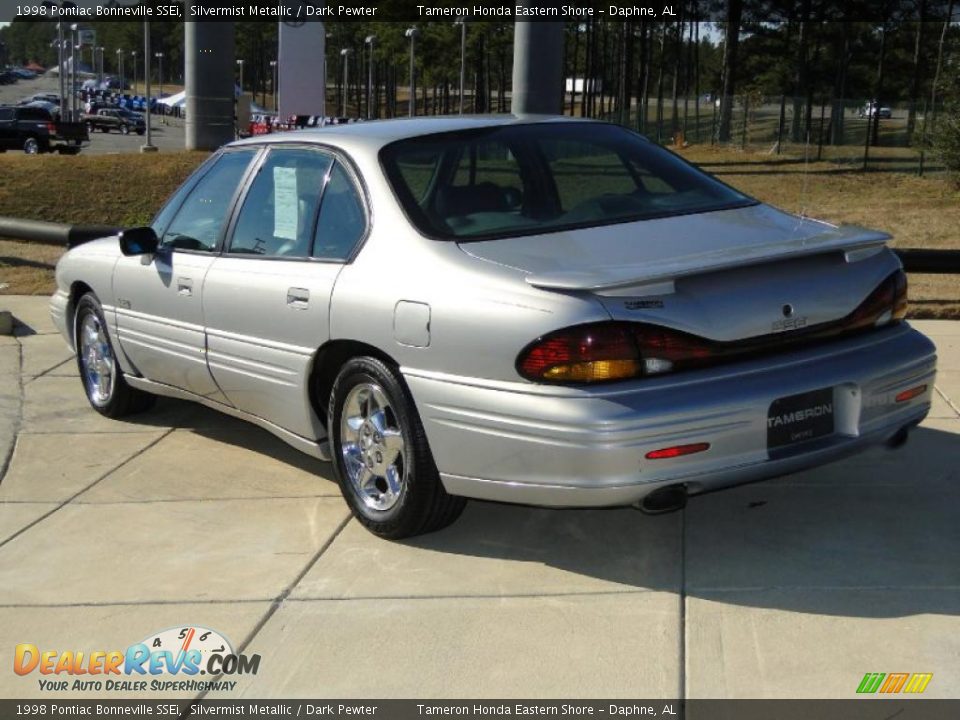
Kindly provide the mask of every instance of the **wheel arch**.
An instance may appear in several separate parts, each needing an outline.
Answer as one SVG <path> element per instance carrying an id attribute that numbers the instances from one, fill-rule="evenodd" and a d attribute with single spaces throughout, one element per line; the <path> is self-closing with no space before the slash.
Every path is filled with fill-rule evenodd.
<path id="1" fill-rule="evenodd" d="M 314 357 L 308 386 L 309 400 L 314 411 L 325 427 L 328 421 L 327 412 L 327 404 L 336 376 L 345 363 L 355 357 L 369 356 L 374 357 L 395 368 L 399 367 L 397 361 L 377 347 L 360 341 L 349 339 L 335 339 L 327 342 L 319 348 Z"/>
<path id="2" fill-rule="evenodd" d="M 66 324 L 69 335 L 69 341 L 72 348 L 76 349 L 76 313 L 77 305 L 81 297 L 88 293 L 92 293 L 96 296 L 95 291 L 87 283 L 77 280 L 72 283 L 70 287 L 66 312 L 67 323 Z"/>

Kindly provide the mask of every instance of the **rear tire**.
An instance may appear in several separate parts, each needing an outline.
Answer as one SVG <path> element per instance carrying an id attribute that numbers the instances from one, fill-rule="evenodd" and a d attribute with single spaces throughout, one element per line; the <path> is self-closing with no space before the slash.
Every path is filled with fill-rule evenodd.
<path id="1" fill-rule="evenodd" d="M 146 410 L 153 406 L 157 396 L 129 387 L 117 360 L 107 329 L 107 324 L 100 304 L 94 293 L 87 293 L 79 300 L 75 315 L 74 330 L 77 364 L 83 386 L 91 407 L 104 416 L 111 418 L 118 418 Z"/>
<path id="2" fill-rule="evenodd" d="M 334 470 L 342 493 L 356 519 L 375 535 L 389 539 L 399 539 L 436 531 L 453 523 L 461 514 L 466 504 L 466 498 L 449 495 L 443 487 L 420 420 L 408 389 L 396 369 L 373 357 L 359 357 L 348 361 L 341 369 L 334 383 L 329 400 L 328 417 Z"/>
<path id="3" fill-rule="evenodd" d="M 23 147 L 24 154 L 35 155 L 40 153 L 40 144 L 37 138 L 32 136 L 25 139 Z"/>

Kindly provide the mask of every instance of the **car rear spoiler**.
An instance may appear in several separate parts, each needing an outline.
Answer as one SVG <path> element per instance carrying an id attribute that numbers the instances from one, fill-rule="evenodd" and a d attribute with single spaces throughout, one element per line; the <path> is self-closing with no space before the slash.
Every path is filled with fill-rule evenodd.
<path id="1" fill-rule="evenodd" d="M 616 295 L 628 289 L 631 294 L 667 294 L 672 292 L 671 284 L 679 278 L 719 271 L 726 269 L 779 261 L 797 257 L 834 252 L 843 252 L 848 263 L 862 260 L 880 251 L 891 238 L 889 234 L 851 226 L 841 226 L 816 235 L 761 245 L 734 247 L 706 253 L 699 253 L 641 265 L 615 266 L 599 266 L 594 269 L 582 271 L 561 271 L 545 273 L 532 273 L 525 278 L 528 284 L 543 289 L 598 292 Z"/>

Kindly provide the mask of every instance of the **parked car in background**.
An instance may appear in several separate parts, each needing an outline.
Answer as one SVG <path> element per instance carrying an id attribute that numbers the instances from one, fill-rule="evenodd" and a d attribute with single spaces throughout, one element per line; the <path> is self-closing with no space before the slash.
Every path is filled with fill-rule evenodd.
<path id="1" fill-rule="evenodd" d="M 906 276 L 884 233 L 833 225 L 789 214 L 749 198 L 624 127 L 592 121 L 493 116 L 375 121 L 245 139 L 219 150 L 177 190 L 150 225 L 73 248 L 59 260 L 50 315 L 76 354 L 83 390 L 95 411 L 112 418 L 147 408 L 156 394 L 191 399 L 258 424 L 306 453 L 331 461 L 343 495 L 358 521 L 381 537 L 398 538 L 436 530 L 456 520 L 468 497 L 549 506 L 638 506 L 653 513 L 677 509 L 693 494 L 815 467 L 876 445 L 900 445 L 931 408 L 936 358 L 934 345 L 906 322 Z"/>
<path id="2" fill-rule="evenodd" d="M 133 131 L 140 135 L 145 134 L 145 118 L 141 115 L 121 108 L 104 108 L 98 110 L 94 113 L 82 115 L 81 120 L 86 126 L 88 133 L 92 133 L 96 130 L 106 133 L 116 131 L 126 135 Z"/>
<path id="3" fill-rule="evenodd" d="M 53 93 L 36 93 L 26 97 L 17 104 L 22 105 L 26 105 L 38 101 L 48 102 L 56 105 L 60 105 L 60 95 Z"/>
<path id="4" fill-rule="evenodd" d="M 64 122 L 56 118 L 49 108 L 38 106 L 8 106 L 0 108 L 0 152 L 11 150 L 22 150 L 28 154 L 37 154 L 51 152 L 58 152 L 62 154 L 75 154 L 79 152 L 83 144 L 89 140 L 85 125 L 81 123 Z"/>
<path id="5" fill-rule="evenodd" d="M 858 110 L 858 117 L 863 118 L 874 117 L 875 113 L 880 119 L 890 119 L 892 116 L 892 111 L 890 107 L 881 105 L 878 110 L 876 102 L 868 102 Z"/>

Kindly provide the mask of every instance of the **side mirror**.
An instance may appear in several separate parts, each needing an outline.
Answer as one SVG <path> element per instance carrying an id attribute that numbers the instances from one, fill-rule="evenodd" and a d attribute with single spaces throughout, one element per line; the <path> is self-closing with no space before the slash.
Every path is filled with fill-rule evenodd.
<path id="1" fill-rule="evenodd" d="M 121 232 L 119 236 L 119 240 L 121 252 L 126 256 L 132 256 L 154 254 L 157 250 L 159 243 L 158 237 L 152 227 L 147 226 L 128 229 Z"/>

